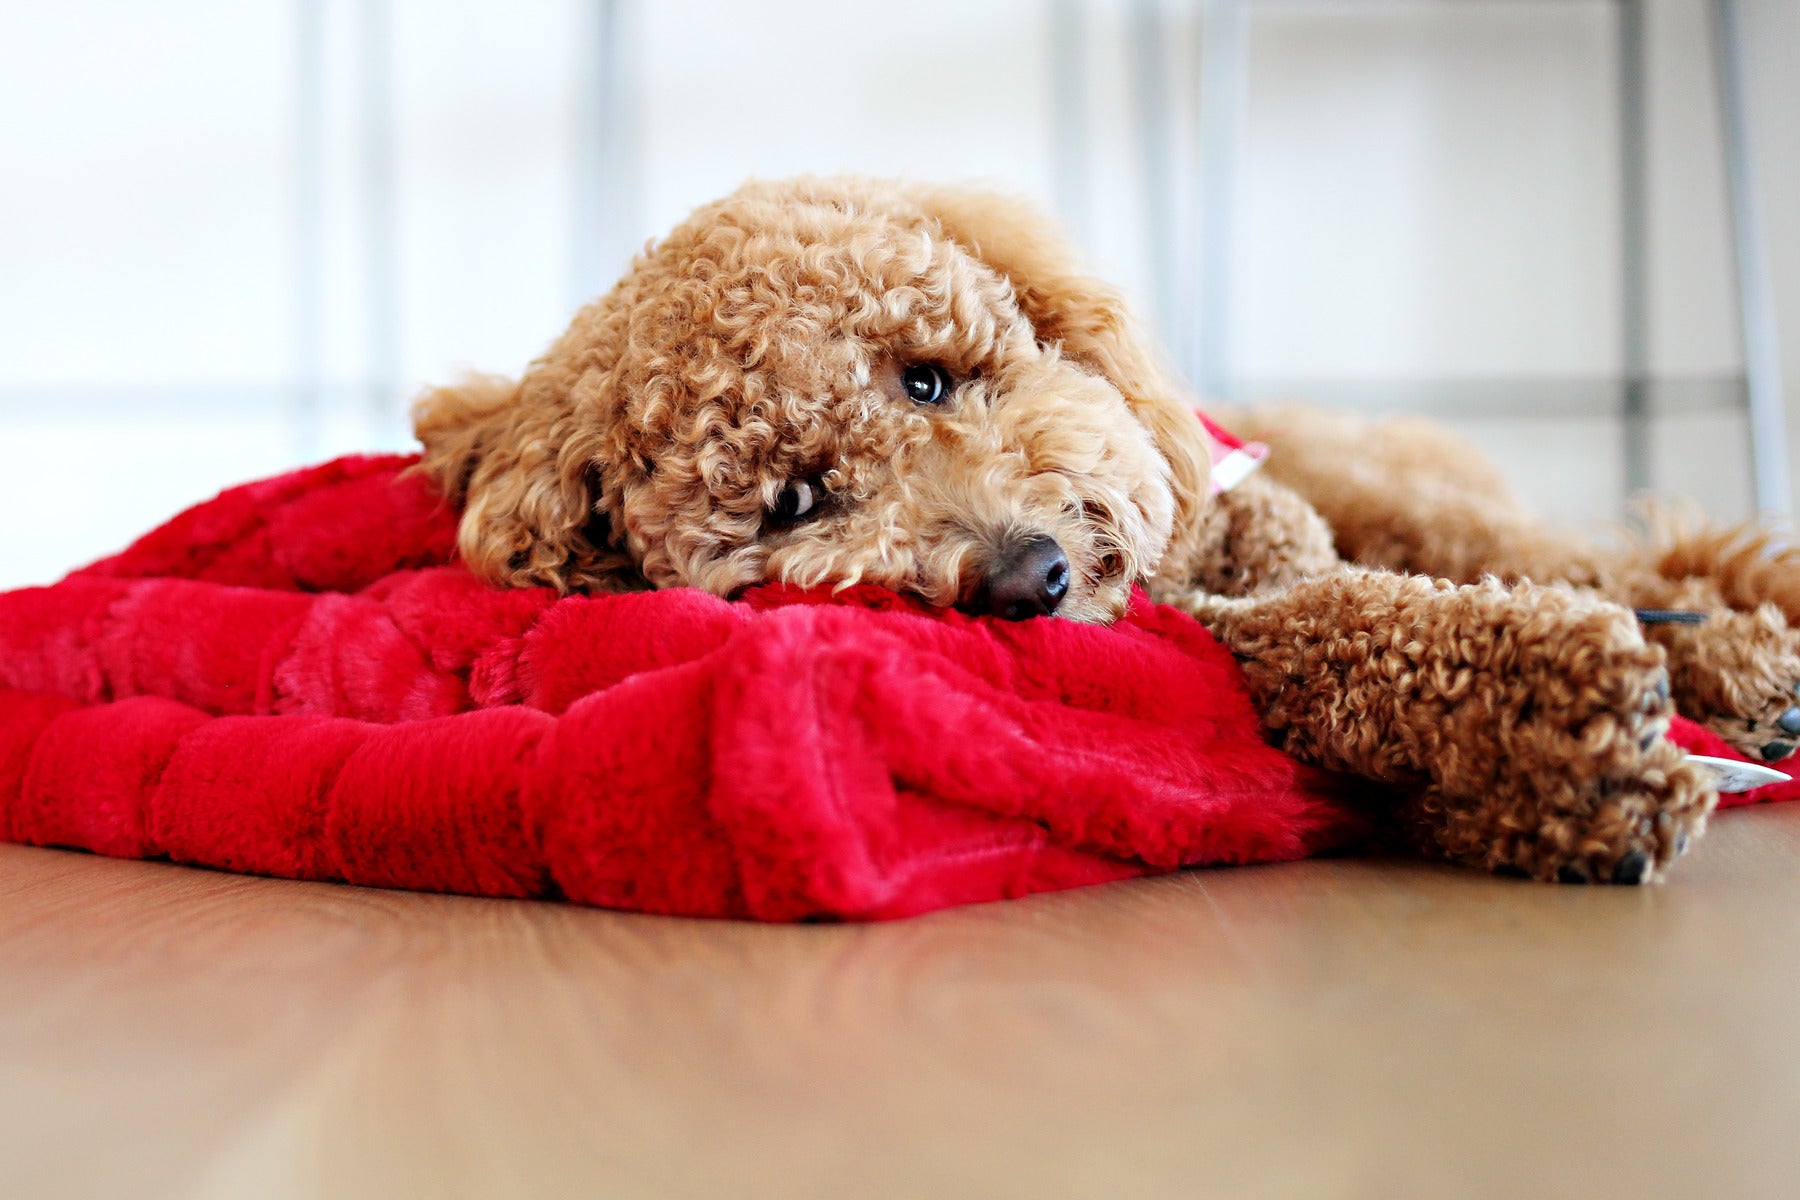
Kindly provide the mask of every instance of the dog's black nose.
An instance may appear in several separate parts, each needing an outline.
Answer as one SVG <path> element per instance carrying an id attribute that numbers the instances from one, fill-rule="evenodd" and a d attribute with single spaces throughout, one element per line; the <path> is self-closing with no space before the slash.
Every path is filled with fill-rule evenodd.
<path id="1" fill-rule="evenodd" d="M 1788 757 L 1793 754 L 1796 748 L 1796 743 L 1785 741 L 1772 741 L 1763 745 L 1760 752 L 1764 760 L 1770 762 L 1779 761 Z"/>
<path id="2" fill-rule="evenodd" d="M 1036 535 L 1014 543 L 1006 548 L 988 570 L 981 595 L 981 608 L 990 614 L 1009 620 L 1020 620 L 1053 613 L 1066 595 L 1070 581 L 1070 565 L 1060 545 L 1048 536 Z"/>

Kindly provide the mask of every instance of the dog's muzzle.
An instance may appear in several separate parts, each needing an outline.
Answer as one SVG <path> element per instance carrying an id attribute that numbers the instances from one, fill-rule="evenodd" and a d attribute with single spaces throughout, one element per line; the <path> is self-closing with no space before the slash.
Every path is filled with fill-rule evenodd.
<path id="1" fill-rule="evenodd" d="M 1044 535 L 1034 535 L 1009 544 L 989 567 L 971 606 L 973 611 L 1016 621 L 1053 614 L 1068 592 L 1072 571 L 1063 549 L 1054 539 Z"/>

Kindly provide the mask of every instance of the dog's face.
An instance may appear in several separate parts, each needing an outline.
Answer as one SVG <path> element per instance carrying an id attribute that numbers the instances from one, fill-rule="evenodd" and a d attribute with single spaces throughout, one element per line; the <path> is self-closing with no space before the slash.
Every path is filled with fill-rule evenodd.
<path id="1" fill-rule="evenodd" d="M 694 586 L 725 597 L 755 583 L 876 584 L 947 605 L 1014 618 L 1048 613 L 1097 622 L 1121 615 L 1132 583 L 1153 573 L 1170 543 L 1181 483 L 1143 407 L 1097 364 L 1067 354 L 1068 331 L 1048 309 L 1033 322 L 1031 283 L 1009 276 L 929 210 L 877 185 L 806 183 L 753 187 L 701 212 L 644 257 L 614 292 L 589 308 L 518 386 L 471 400 L 466 389 L 428 397 L 420 412 L 428 467 L 467 497 L 461 549 L 471 564 L 502 580 L 587 587 L 628 566 L 654 587 Z"/>

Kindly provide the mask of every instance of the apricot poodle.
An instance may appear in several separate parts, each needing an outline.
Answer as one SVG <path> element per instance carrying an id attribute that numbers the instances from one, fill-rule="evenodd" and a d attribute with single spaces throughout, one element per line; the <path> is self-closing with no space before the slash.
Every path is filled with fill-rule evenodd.
<path id="1" fill-rule="evenodd" d="M 462 509 L 459 550 L 473 569 L 496 583 L 590 590 L 693 586 L 726 596 L 757 582 L 872 583 L 1008 620 L 1047 615 L 1103 623 L 1121 614 L 1134 584 L 1196 615 L 1238 656 L 1272 738 L 1303 759 L 1391 784 L 1393 828 L 1417 849 L 1454 861 L 1551 880 L 1639 883 L 1656 877 L 1701 830 L 1715 797 L 1704 774 L 1662 737 L 1676 697 L 1693 713 L 1759 747 L 1800 727 L 1788 690 L 1800 674 L 1778 600 L 1794 567 L 1721 538 L 1671 542 L 1665 554 L 1609 557 L 1554 539 L 1495 498 L 1499 489 L 1427 461 L 1401 483 L 1380 478 L 1421 446 L 1398 435 L 1388 447 L 1321 415 L 1262 414 L 1245 427 L 1276 446 L 1270 467 L 1221 492 L 1213 487 L 1212 441 L 1116 292 L 1084 273 L 1055 229 L 1029 206 L 984 192 L 840 178 L 754 184 L 700 210 L 651 249 L 517 380 L 481 378 L 426 394 L 415 411 L 426 470 Z M 1613 596 L 1640 605 L 1708 608 L 1714 623 L 1649 629 Z M 1455 486 L 1457 522 L 1440 517 Z"/>

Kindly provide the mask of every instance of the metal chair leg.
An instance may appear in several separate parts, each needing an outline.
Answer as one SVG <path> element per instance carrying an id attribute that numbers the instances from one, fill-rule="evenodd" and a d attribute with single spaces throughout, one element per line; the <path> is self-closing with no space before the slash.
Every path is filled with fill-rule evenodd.
<path id="1" fill-rule="evenodd" d="M 1199 208 L 1199 309 L 1196 334 L 1189 362 L 1190 377 L 1206 397 L 1230 398 L 1234 392 L 1235 372 L 1230 360 L 1233 224 L 1247 75 L 1247 46 L 1241 0 L 1204 0 L 1201 17 L 1198 184 L 1194 191 Z"/>
<path id="2" fill-rule="evenodd" d="M 297 457 L 310 460 L 320 452 L 323 441 L 324 340 L 323 331 L 325 255 L 324 246 L 325 20 L 323 0 L 297 0 L 295 7 L 292 186 L 293 190 L 292 263 L 293 389 L 289 414 L 291 448 Z"/>
<path id="3" fill-rule="evenodd" d="M 1622 345 L 1622 411 L 1624 476 L 1627 493 L 1643 491 L 1651 485 L 1650 457 L 1649 270 L 1648 233 L 1645 198 L 1648 189 L 1647 152 L 1646 54 L 1642 0 L 1619 0 L 1617 7 L 1617 79 L 1620 163 L 1619 194 Z"/>
<path id="4" fill-rule="evenodd" d="M 632 128 L 640 100 L 641 82 L 630 39 L 636 32 L 629 0 L 586 0 L 577 10 L 581 41 L 576 80 L 577 109 L 571 268 L 569 275 L 571 305 L 583 305 L 609 288 L 636 248 L 633 241 L 642 190 L 642 165 Z"/>
<path id="5" fill-rule="evenodd" d="M 1749 423 L 1750 453 L 1756 505 L 1766 511 L 1787 512 L 1791 504 L 1787 436 L 1776 324 L 1766 238 L 1758 200 L 1754 153 L 1744 91 L 1742 33 L 1736 0 L 1714 0 L 1711 8 L 1730 209 Z"/>
<path id="6" fill-rule="evenodd" d="M 1091 249 L 1092 226 L 1090 121 L 1086 71 L 1086 17 L 1083 0 L 1049 0 L 1048 50 L 1049 54 L 1051 137 L 1054 199 L 1059 216 L 1083 249 Z"/>
<path id="7" fill-rule="evenodd" d="M 357 6 L 356 118 L 361 184 L 361 222 L 363 234 L 366 350 L 365 398 L 373 434 L 379 441 L 392 436 L 403 419 L 396 402 L 399 395 L 401 365 L 399 361 L 400 311 L 395 103 L 393 82 L 392 15 L 390 0 L 365 0 Z"/>
<path id="8" fill-rule="evenodd" d="M 1136 0 L 1131 11 L 1129 39 L 1135 121 L 1144 194 L 1155 324 L 1165 345 L 1179 353 L 1188 333 L 1180 311 L 1176 179 L 1173 157 L 1172 99 L 1165 57 L 1167 28 L 1159 0 Z"/>

